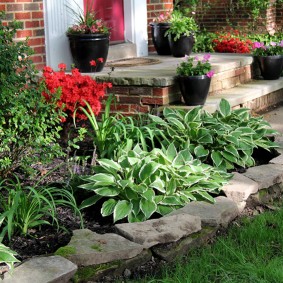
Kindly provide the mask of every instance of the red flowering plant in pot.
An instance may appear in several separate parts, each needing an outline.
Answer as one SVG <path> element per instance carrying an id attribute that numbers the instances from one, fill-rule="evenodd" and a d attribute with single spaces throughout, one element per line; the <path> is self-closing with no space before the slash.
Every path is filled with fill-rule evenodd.
<path id="1" fill-rule="evenodd" d="M 262 42 L 254 42 L 253 45 L 253 54 L 256 62 L 258 62 L 261 74 L 262 77 L 267 80 L 273 80 L 277 79 L 281 76 L 283 69 L 283 40 L 280 42 L 271 42 L 270 44 L 266 44 Z"/>
<path id="2" fill-rule="evenodd" d="M 59 92 L 59 98 L 57 102 L 58 108 L 62 109 L 66 116 L 61 119 L 64 124 L 63 128 L 62 139 L 66 140 L 70 127 L 74 117 L 78 121 L 87 120 L 87 116 L 83 112 L 78 109 L 80 106 L 85 107 L 87 102 L 90 106 L 94 114 L 98 115 L 101 110 L 101 98 L 105 96 L 106 89 L 112 87 L 112 84 L 105 82 L 101 83 L 87 75 L 82 75 L 77 68 L 73 68 L 70 73 L 65 73 L 66 65 L 62 63 L 58 65 L 60 71 L 55 71 L 50 67 L 46 66 L 43 70 L 43 81 L 46 87 L 46 91 L 42 92 L 47 101 L 49 100 Z M 95 67 L 96 60 L 92 60 L 90 63 L 91 67 Z"/>
<path id="3" fill-rule="evenodd" d="M 205 54 L 202 58 L 189 56 L 185 56 L 184 61 L 179 64 L 176 70 L 178 77 L 177 77 L 181 93 L 184 99 L 186 105 L 192 106 L 197 105 L 204 105 L 206 101 L 208 94 L 212 76 L 215 74 L 209 61 L 212 55 L 208 54 Z"/>

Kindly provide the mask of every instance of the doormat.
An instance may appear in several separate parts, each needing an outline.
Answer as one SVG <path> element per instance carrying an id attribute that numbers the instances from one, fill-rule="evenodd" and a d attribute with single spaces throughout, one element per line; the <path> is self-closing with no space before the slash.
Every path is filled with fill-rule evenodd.
<path id="1" fill-rule="evenodd" d="M 156 64 L 161 63 L 161 61 L 157 59 L 147 58 L 139 57 L 137 58 L 131 58 L 118 60 L 106 63 L 106 66 L 109 67 L 130 67 L 139 66 Z"/>

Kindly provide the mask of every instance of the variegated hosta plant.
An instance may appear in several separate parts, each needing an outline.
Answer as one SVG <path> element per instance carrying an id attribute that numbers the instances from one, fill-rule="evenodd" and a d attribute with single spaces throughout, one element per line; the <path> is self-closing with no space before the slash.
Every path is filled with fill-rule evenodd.
<path id="1" fill-rule="evenodd" d="M 6 246 L 1 243 L 0 244 L 0 264 L 5 264 L 10 268 L 8 269 L 12 270 L 15 263 L 19 262 L 19 260 L 15 257 L 16 253 Z"/>
<path id="2" fill-rule="evenodd" d="M 149 115 L 152 120 L 160 125 L 162 130 L 158 132 L 159 136 L 155 136 L 165 148 L 173 141 L 177 149 L 189 148 L 194 157 L 206 163 L 211 164 L 220 169 L 225 170 L 233 170 L 235 166 L 246 167 L 254 166 L 255 162 L 252 155 L 255 148 L 262 148 L 266 150 L 270 150 L 278 146 L 269 138 L 279 133 L 272 129 L 268 123 L 261 117 L 254 117 L 249 113 L 249 109 L 243 108 L 232 110 L 227 100 L 222 99 L 220 103 L 219 110 L 211 114 L 205 111 L 200 107 L 195 108 L 190 111 L 186 111 L 166 108 L 163 112 L 164 119 L 153 115 Z"/>
<path id="3" fill-rule="evenodd" d="M 182 207 L 191 201 L 196 200 L 207 200 L 214 203 L 211 193 L 219 193 L 220 187 L 230 179 L 231 175 L 210 166 L 202 163 L 198 160 L 194 160 L 188 148 L 178 152 L 173 144 L 170 144 L 166 150 L 154 149 L 150 152 L 144 151 L 137 145 L 133 149 L 126 152 L 120 156 L 117 162 L 109 159 L 102 159 L 98 160 L 99 165 L 93 167 L 96 174 L 85 179 L 85 183 L 79 187 L 88 190 L 93 191 L 94 195 L 81 204 L 81 209 L 94 204 L 101 199 L 105 199 L 100 213 L 104 216 L 108 216 L 112 214 L 115 222 L 126 217 L 129 222 L 135 222 L 147 220 L 155 213 L 164 215 L 175 209 Z"/>

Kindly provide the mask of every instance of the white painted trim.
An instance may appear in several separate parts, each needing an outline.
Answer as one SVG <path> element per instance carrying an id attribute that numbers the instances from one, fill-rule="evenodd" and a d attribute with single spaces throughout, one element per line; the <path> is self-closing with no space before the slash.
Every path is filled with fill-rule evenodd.
<path id="1" fill-rule="evenodd" d="M 147 5 L 146 0 L 124 0 L 124 9 L 125 31 L 125 38 L 126 42 L 131 42 L 136 44 L 137 48 L 137 57 L 148 56 L 148 46 L 147 23 Z"/>

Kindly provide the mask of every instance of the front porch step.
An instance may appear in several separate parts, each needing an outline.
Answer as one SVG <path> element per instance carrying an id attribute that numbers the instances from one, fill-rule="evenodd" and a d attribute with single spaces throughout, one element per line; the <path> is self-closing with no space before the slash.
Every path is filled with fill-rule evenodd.
<path id="1" fill-rule="evenodd" d="M 136 44 L 132 43 L 118 43 L 120 44 L 116 44 L 110 45 L 108 55 L 107 62 L 121 59 L 132 58 L 137 56 Z"/>
<path id="2" fill-rule="evenodd" d="M 102 72 L 91 74 L 98 81 L 105 82 L 111 82 L 114 87 L 108 91 L 116 95 L 118 104 L 111 111 L 127 114 L 135 114 L 138 112 L 142 112 L 146 113 L 158 108 L 167 106 L 174 107 L 187 107 L 185 106 L 173 106 L 180 105 L 182 100 L 176 77 L 176 68 L 185 58 L 177 58 L 170 56 L 163 56 L 153 55 L 148 58 L 157 59 L 158 63 L 156 64 L 142 66 L 116 67 L 113 72 L 110 67 L 105 67 Z M 213 53 L 211 57 L 212 68 L 215 72 L 210 86 L 209 97 L 205 106 L 208 111 L 216 111 L 220 100 L 223 96 L 231 103 L 232 107 L 247 107 L 256 110 L 260 110 L 283 100 L 283 96 L 282 92 L 283 86 L 282 79 L 274 81 L 253 80 L 258 74 L 258 69 L 253 62 L 253 57 L 249 55 L 229 54 L 223 54 Z M 204 54 L 193 54 L 192 56 L 198 55 L 200 58 Z"/>
<path id="3" fill-rule="evenodd" d="M 230 104 L 232 108 L 240 108 L 244 107 L 249 108 L 256 111 L 263 110 L 269 106 L 274 105 L 283 101 L 283 76 L 279 80 L 254 80 L 250 82 L 245 84 L 239 85 L 231 89 L 223 90 L 218 94 L 213 96 L 209 96 L 203 108 L 204 109 L 209 112 L 212 113 L 219 109 L 219 104 L 222 98 L 225 98 Z M 194 108 L 194 106 L 176 105 L 166 105 L 158 108 L 158 112 L 162 111 L 164 107 L 168 107 L 176 109 L 186 109 L 188 110 Z"/>

